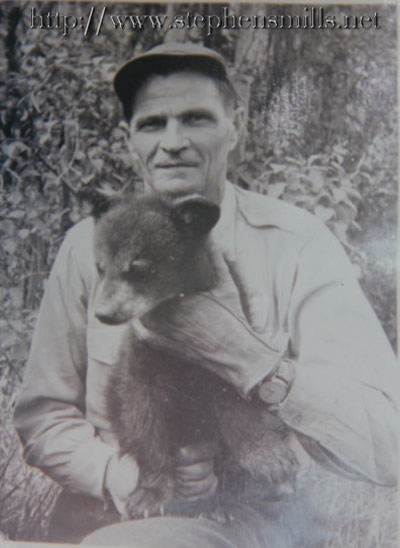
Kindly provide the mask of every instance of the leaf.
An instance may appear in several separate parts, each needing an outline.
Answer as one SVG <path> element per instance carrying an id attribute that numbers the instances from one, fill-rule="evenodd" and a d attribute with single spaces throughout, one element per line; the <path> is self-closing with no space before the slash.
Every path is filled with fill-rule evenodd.
<path id="1" fill-rule="evenodd" d="M 96 177 L 94 173 L 92 173 L 88 175 L 83 177 L 82 178 L 81 180 L 83 185 L 87 185 L 89 183 Z"/>
<path id="2" fill-rule="evenodd" d="M 313 154 L 308 158 L 307 167 L 310 168 L 312 164 L 316 161 L 324 158 L 323 155 L 317 154 Z"/>
<path id="3" fill-rule="evenodd" d="M 16 232 L 16 228 L 15 223 L 9 220 L 5 219 L 5 220 L 0 221 L 0 231 L 7 235 L 8 237 L 12 237 L 15 233 Z"/>
<path id="4" fill-rule="evenodd" d="M 27 357 L 27 348 L 25 343 L 18 338 L 16 342 L 12 347 L 10 353 L 10 357 L 12 361 L 22 361 L 26 359 Z"/>
<path id="5" fill-rule="evenodd" d="M 333 218 L 335 214 L 335 213 L 334 209 L 325 207 L 321 205 L 318 205 L 314 208 L 314 212 L 317 217 L 321 220 L 325 222 Z"/>
<path id="6" fill-rule="evenodd" d="M 2 246 L 3 250 L 4 250 L 11 255 L 13 255 L 15 252 L 17 248 L 17 243 L 15 240 L 8 238 L 2 242 Z"/>
<path id="7" fill-rule="evenodd" d="M 133 162 L 131 154 L 127 153 L 119 153 L 118 156 L 118 158 L 122 161 L 126 168 L 127 166 L 128 168 L 132 166 L 132 162 Z"/>
<path id="8" fill-rule="evenodd" d="M 23 240 L 27 238 L 30 233 L 31 232 L 27 229 L 22 229 L 18 231 L 18 236 Z"/>
<path id="9" fill-rule="evenodd" d="M 78 160 L 84 160 L 86 157 L 84 153 L 80 150 L 78 150 L 75 154 L 75 159 Z"/>
<path id="10" fill-rule="evenodd" d="M 333 148 L 334 153 L 344 156 L 347 154 L 348 150 L 341 145 L 340 144 L 336 144 Z"/>
<path id="11" fill-rule="evenodd" d="M 271 162 L 270 167 L 274 173 L 279 173 L 287 169 L 287 164 L 282 164 L 272 163 Z"/>
<path id="12" fill-rule="evenodd" d="M 91 162 L 94 167 L 95 168 L 97 172 L 101 172 L 101 169 L 102 171 L 104 165 L 104 161 L 102 159 L 98 158 L 99 159 L 91 159 Z"/>
<path id="13" fill-rule="evenodd" d="M 20 141 L 15 141 L 13 142 L 8 144 L 5 148 L 5 154 L 10 157 L 14 157 L 14 153 L 16 156 L 18 155 L 22 152 L 30 150 L 28 146 L 24 143 Z"/>
<path id="14" fill-rule="evenodd" d="M 332 192 L 335 202 L 338 203 L 346 199 L 347 199 L 347 194 L 343 188 L 334 186 L 331 186 L 330 189 L 331 193 Z"/>
<path id="15" fill-rule="evenodd" d="M 23 291 L 21 287 L 14 287 L 10 289 L 9 290 L 9 296 L 11 300 L 12 304 L 14 308 L 19 309 L 22 307 L 23 301 Z M 17 323 L 16 319 L 13 324 L 15 326 Z"/>
<path id="16" fill-rule="evenodd" d="M 357 199 L 358 200 L 362 200 L 362 196 L 361 195 L 356 189 L 352 188 L 348 188 L 347 190 L 347 194 L 352 197 Z"/>
<path id="17" fill-rule="evenodd" d="M 14 331 L 9 331 L 8 335 L 3 338 L 2 343 L 2 348 L 5 349 L 9 349 L 13 347 L 19 341 L 19 337 L 17 333 Z"/>
<path id="18" fill-rule="evenodd" d="M 93 159 L 97 156 L 101 156 L 102 154 L 102 150 L 97 146 L 93 146 L 95 147 L 91 147 L 87 152 L 89 159 Z"/>
<path id="19" fill-rule="evenodd" d="M 25 212 L 22 210 L 14 210 L 7 214 L 8 218 L 15 219 L 20 219 L 24 217 L 25 216 Z"/>
<path id="20" fill-rule="evenodd" d="M 348 224 L 343 222 L 344 221 L 338 221 L 334 223 L 333 230 L 335 234 L 339 239 L 342 243 L 347 243 L 347 232 Z"/>
<path id="21" fill-rule="evenodd" d="M 354 214 L 355 215 L 357 215 L 358 211 L 356 206 L 348 199 L 347 198 L 343 200 L 342 199 L 342 203 L 348 207 Z"/>
<path id="22" fill-rule="evenodd" d="M 313 190 L 317 192 L 321 191 L 325 184 L 325 178 L 322 174 L 320 170 L 312 169 L 308 177 L 308 178 L 311 183 Z"/>
<path id="23" fill-rule="evenodd" d="M 332 161 L 331 165 L 336 168 L 338 172 L 340 172 L 343 176 L 346 173 L 344 169 L 338 162 Z"/>
<path id="24" fill-rule="evenodd" d="M 279 198 L 284 192 L 286 188 L 287 184 L 288 183 L 273 183 L 268 185 L 267 190 L 267 195 L 273 198 Z"/>

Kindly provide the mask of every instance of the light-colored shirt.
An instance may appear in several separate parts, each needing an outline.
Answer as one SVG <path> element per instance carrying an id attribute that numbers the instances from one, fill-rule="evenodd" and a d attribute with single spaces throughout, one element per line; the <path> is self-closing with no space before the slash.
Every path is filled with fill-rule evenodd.
<path id="1" fill-rule="evenodd" d="M 212 237 L 233 269 L 244 298 L 244 311 L 254 331 L 273 347 L 287 346 L 288 357 L 295 362 L 296 378 L 288 396 L 276 411 L 293 432 L 294 446 L 302 447 L 320 463 L 355 478 L 363 478 L 385 485 L 394 485 L 397 478 L 397 438 L 399 422 L 399 374 L 397 361 L 380 324 L 358 285 L 352 265 L 337 240 L 324 225 L 310 214 L 284 202 L 239 189 L 227 183 L 221 207 L 221 218 L 212 232 Z M 99 281 L 93 254 L 94 221 L 90 218 L 79 223 L 70 230 L 60 249 L 47 284 L 40 310 L 23 385 L 15 413 L 15 425 L 23 443 L 27 462 L 40 468 L 55 480 L 75 491 L 102 498 L 104 476 L 108 460 L 118 449 L 107 418 L 105 392 L 110 373 L 118 360 L 119 350 L 126 326 L 108 326 L 98 322 L 93 313 L 98 295 Z"/>

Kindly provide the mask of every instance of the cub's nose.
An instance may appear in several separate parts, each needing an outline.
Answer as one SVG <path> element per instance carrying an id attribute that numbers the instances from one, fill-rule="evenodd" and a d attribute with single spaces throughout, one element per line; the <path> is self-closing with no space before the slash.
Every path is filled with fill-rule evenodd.
<path id="1" fill-rule="evenodd" d="M 119 325 L 126 322 L 128 318 L 127 318 L 121 314 L 115 311 L 107 310 L 98 310 L 95 314 L 97 319 L 104 323 L 108 325 Z"/>
<path id="2" fill-rule="evenodd" d="M 100 313 L 96 313 L 96 318 L 103 323 L 109 325 L 118 325 L 125 322 L 126 321 L 120 318 L 115 314 L 110 314 L 99 312 Z"/>

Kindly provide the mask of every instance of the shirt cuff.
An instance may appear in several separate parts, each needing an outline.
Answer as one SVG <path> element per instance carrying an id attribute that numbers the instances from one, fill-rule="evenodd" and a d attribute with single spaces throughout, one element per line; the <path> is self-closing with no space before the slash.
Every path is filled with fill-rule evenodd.
<path id="1" fill-rule="evenodd" d="M 242 376 L 240 370 L 236 371 L 232 371 L 232 383 L 236 388 L 240 395 L 246 399 L 253 399 L 254 391 L 265 381 L 274 376 L 282 360 L 282 353 L 270 348 L 260 341 L 256 349 L 254 345 L 247 348 L 246 358 L 251 365 Z"/>
<path id="2" fill-rule="evenodd" d="M 104 500 L 104 481 L 106 469 L 111 456 L 118 452 L 118 448 L 107 444 L 96 437 L 85 441 L 79 444 L 71 457 L 69 464 L 69 478 L 66 485 L 75 492 L 82 493 Z"/>

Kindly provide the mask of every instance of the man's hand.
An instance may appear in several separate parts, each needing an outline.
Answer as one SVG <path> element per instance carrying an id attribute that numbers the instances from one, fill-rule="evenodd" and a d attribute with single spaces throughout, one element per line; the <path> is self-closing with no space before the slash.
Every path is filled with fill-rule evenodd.
<path id="1" fill-rule="evenodd" d="M 128 517 L 126 509 L 126 503 L 137 487 L 139 474 L 139 469 L 135 460 L 127 455 L 120 457 L 116 452 L 110 459 L 107 466 L 104 484 L 105 489 L 111 497 L 115 507 L 122 517 Z"/>
<path id="2" fill-rule="evenodd" d="M 218 281 L 214 289 L 200 294 L 181 298 L 163 304 L 151 313 L 142 318 L 143 325 L 152 332 L 154 338 L 151 342 L 184 358 L 192 363 L 196 363 L 210 370 L 235 387 L 240 394 L 246 396 L 262 380 L 275 373 L 279 365 L 283 351 L 272 349 L 253 331 L 244 314 L 239 291 L 230 273 L 229 268 L 220 252 L 213 247 L 212 252 Z"/>
<path id="3" fill-rule="evenodd" d="M 174 499 L 183 504 L 211 498 L 217 489 L 218 481 L 214 473 L 214 460 L 216 448 L 214 443 L 204 442 L 180 448 L 175 456 Z M 115 507 L 121 516 L 125 518 L 130 517 L 127 508 L 128 501 L 134 497 L 138 486 L 139 469 L 135 460 L 127 455 L 121 457 L 116 453 L 110 459 L 107 467 L 105 479 L 105 489 L 111 497 Z"/>
<path id="4" fill-rule="evenodd" d="M 175 479 L 175 495 L 177 499 L 186 502 L 191 502 L 199 500 L 205 500 L 212 497 L 215 493 L 217 487 L 218 481 L 214 473 L 214 467 L 215 445 L 212 443 L 203 443 L 180 448 L 176 456 Z"/>

